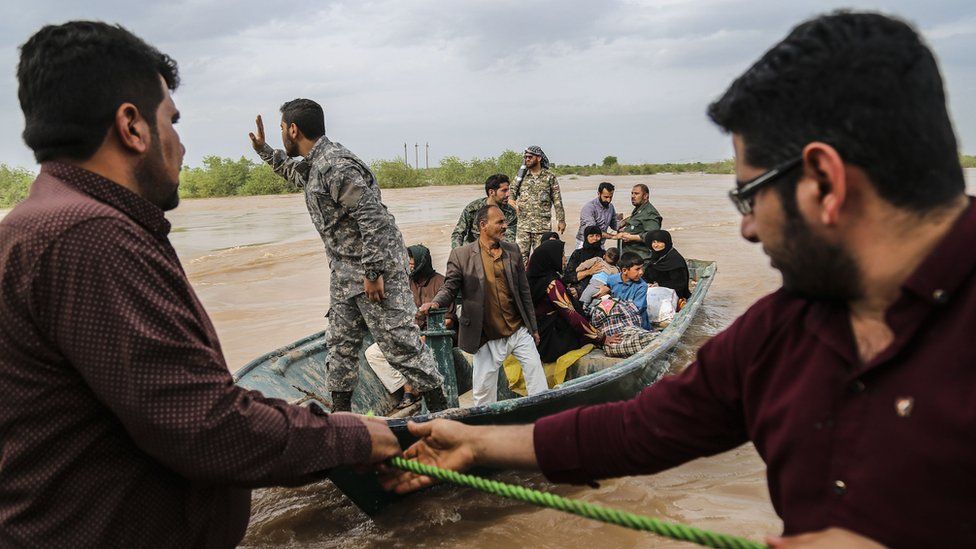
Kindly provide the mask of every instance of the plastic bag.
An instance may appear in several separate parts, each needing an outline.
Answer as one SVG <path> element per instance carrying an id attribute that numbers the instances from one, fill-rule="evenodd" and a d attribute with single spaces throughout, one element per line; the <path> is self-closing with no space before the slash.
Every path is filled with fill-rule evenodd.
<path id="1" fill-rule="evenodd" d="M 648 320 L 652 323 L 660 324 L 672 321 L 677 310 L 678 297 L 676 293 L 673 289 L 659 286 L 649 286 L 646 295 Z"/>

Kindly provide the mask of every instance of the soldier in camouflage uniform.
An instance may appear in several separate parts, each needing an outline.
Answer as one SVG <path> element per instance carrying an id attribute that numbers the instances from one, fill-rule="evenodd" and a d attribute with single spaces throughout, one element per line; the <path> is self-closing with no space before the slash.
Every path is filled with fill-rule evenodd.
<path id="1" fill-rule="evenodd" d="M 429 410 L 436 411 L 447 407 L 441 388 L 443 381 L 430 350 L 422 344 L 415 320 L 416 308 L 410 291 L 404 241 L 393 217 L 381 201 L 380 190 L 371 171 L 360 159 L 340 144 L 330 141 L 324 134 L 324 114 L 318 103 L 305 99 L 297 99 L 282 105 L 282 137 L 286 151 L 274 150 L 265 142 L 262 118 L 257 118 L 258 134 L 251 137 L 254 148 L 276 173 L 302 188 L 310 216 L 324 243 L 331 267 L 329 325 L 327 340 L 331 357 L 328 378 L 335 412 L 351 410 L 352 391 L 358 383 L 359 355 L 365 333 L 368 328 L 392 366 L 402 373 L 412 386 L 423 393 Z M 290 158 L 302 154 L 304 159 Z"/>
<path id="2" fill-rule="evenodd" d="M 488 177 L 485 183 L 486 197 L 471 202 L 463 210 L 451 237 L 451 249 L 478 240 L 480 231 L 475 219 L 477 212 L 486 205 L 494 205 L 500 208 L 508 225 L 505 235 L 505 240 L 515 243 L 517 220 L 517 213 L 509 204 L 509 192 L 510 184 L 508 176 L 503 174 L 495 174 Z"/>
<path id="3" fill-rule="evenodd" d="M 532 146 L 525 149 L 524 160 L 526 170 L 524 178 L 517 177 L 512 189 L 512 194 L 518 215 L 518 223 L 516 242 L 520 249 L 524 263 L 527 263 L 531 251 L 540 244 L 542 234 L 551 231 L 551 210 L 555 208 L 559 234 L 563 233 L 566 227 L 565 214 L 558 182 L 555 176 L 549 169 L 549 160 L 539 146 Z"/>

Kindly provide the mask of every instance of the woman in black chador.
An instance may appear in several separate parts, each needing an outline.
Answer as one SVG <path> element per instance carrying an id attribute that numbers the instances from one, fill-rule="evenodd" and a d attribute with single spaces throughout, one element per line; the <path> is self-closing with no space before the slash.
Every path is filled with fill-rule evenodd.
<path id="1" fill-rule="evenodd" d="M 671 235 L 668 231 L 663 230 L 649 231 L 644 238 L 645 243 L 651 251 L 651 259 L 645 264 L 643 278 L 649 283 L 655 283 L 659 286 L 674 289 L 679 298 L 687 299 L 691 294 L 689 287 L 689 272 L 686 260 L 673 246 Z"/>

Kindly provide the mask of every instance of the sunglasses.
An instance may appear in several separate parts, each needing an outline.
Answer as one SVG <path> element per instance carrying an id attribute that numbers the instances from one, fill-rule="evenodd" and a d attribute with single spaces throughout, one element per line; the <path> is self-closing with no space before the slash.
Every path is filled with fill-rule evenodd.
<path id="1" fill-rule="evenodd" d="M 738 210 L 743 216 L 750 215 L 753 211 L 755 197 L 759 190 L 779 180 L 802 163 L 802 156 L 798 156 L 781 164 L 758 176 L 747 181 L 737 181 L 735 189 L 729 191 L 729 197 Z"/>

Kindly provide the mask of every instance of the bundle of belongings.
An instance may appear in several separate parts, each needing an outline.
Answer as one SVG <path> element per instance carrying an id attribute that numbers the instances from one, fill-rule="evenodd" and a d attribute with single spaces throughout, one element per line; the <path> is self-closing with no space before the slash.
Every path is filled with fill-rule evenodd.
<path id="1" fill-rule="evenodd" d="M 610 357 L 625 357 L 633 355 L 650 344 L 658 332 L 642 329 L 638 308 L 634 303 L 613 298 L 607 295 L 591 308 L 591 324 L 606 336 L 619 334 L 621 338 L 620 343 L 604 345 L 604 353 Z"/>

